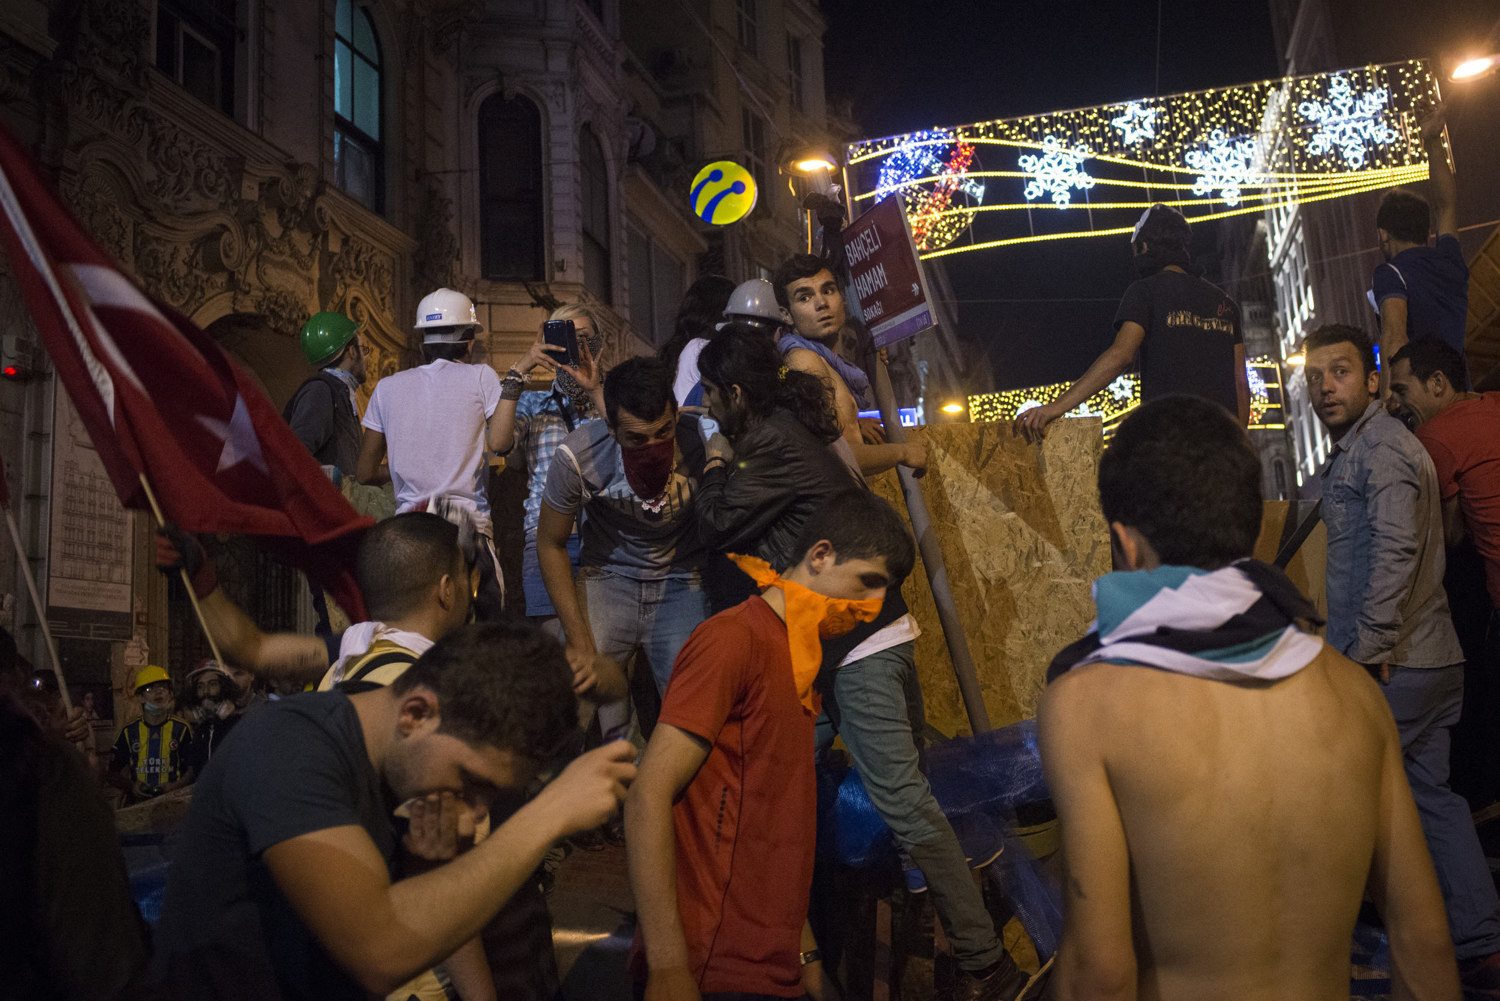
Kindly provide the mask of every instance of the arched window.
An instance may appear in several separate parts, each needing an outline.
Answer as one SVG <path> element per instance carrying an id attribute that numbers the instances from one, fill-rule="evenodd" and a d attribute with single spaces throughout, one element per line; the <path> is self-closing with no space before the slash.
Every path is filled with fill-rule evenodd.
<path id="1" fill-rule="evenodd" d="M 609 188 L 605 156 L 601 145 L 590 128 L 585 125 L 580 137 L 582 204 L 583 279 L 585 286 L 606 304 L 612 304 L 611 277 Z"/>
<path id="2" fill-rule="evenodd" d="M 351 0 L 338 0 L 336 8 L 334 63 L 335 85 L 335 119 L 334 152 L 335 182 L 339 188 L 373 211 L 384 212 L 384 147 L 382 135 L 382 67 L 379 44 L 368 11 Z"/>
<path id="3" fill-rule="evenodd" d="M 541 118 L 537 105 L 520 95 L 507 101 L 497 93 L 484 100 L 478 111 L 481 265 L 483 277 L 495 280 L 544 280 L 543 184 Z"/>

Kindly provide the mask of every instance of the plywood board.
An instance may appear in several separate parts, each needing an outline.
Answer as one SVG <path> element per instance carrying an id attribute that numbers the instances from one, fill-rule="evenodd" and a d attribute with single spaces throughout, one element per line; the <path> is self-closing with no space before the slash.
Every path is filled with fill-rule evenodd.
<path id="1" fill-rule="evenodd" d="M 920 429 L 928 446 L 929 470 L 921 482 L 992 724 L 1000 727 L 1034 715 L 1048 664 L 1059 650 L 1083 635 L 1094 616 L 1091 582 L 1110 569 L 1108 534 L 1098 507 L 1096 481 L 1103 440 L 1098 418 L 1071 418 L 1054 422 L 1042 444 L 1029 445 L 1011 433 L 1009 423 L 942 424 Z M 919 564 L 903 591 L 923 631 L 915 650 L 928 723 L 947 735 L 970 732 L 924 568 Z M 906 510 L 894 472 L 874 478 L 873 487 L 902 511 Z"/>

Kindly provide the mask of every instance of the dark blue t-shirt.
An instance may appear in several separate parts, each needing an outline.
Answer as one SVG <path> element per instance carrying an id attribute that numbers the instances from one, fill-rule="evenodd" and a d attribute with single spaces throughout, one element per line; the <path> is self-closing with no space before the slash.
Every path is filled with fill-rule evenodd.
<path id="1" fill-rule="evenodd" d="M 1444 235 L 1438 238 L 1434 246 L 1409 247 L 1375 269 L 1372 292 L 1377 309 L 1381 309 L 1389 298 L 1405 299 L 1407 305 L 1407 338 L 1412 341 L 1437 337 L 1463 356 L 1465 344 L 1469 271 L 1456 236 Z"/>
<path id="2" fill-rule="evenodd" d="M 300 695 L 256 709 L 237 724 L 235 737 L 214 754 L 195 786 L 190 811 L 174 853 L 156 944 L 157 973 L 168 983 L 169 996 L 199 999 L 235 998 L 280 999 L 366 999 L 366 992 L 329 957 L 277 888 L 263 857 L 273 845 L 316 831 L 351 825 L 363 826 L 390 868 L 395 853 L 396 835 L 378 776 L 370 763 L 358 717 L 347 695 L 333 691 Z"/>

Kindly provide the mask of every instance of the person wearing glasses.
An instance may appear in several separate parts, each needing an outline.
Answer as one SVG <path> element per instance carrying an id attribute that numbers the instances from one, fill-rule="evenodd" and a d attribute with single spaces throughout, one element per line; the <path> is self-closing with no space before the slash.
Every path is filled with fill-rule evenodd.
<path id="1" fill-rule="evenodd" d="M 140 701 L 141 713 L 123 726 L 112 748 L 110 770 L 112 783 L 126 791 L 130 802 L 146 800 L 189 784 L 193 779 L 187 753 L 193 731 L 187 721 L 174 713 L 175 701 L 172 686 L 167 672 L 159 666 L 149 665 L 138 672 L 135 678 L 135 696 Z"/>

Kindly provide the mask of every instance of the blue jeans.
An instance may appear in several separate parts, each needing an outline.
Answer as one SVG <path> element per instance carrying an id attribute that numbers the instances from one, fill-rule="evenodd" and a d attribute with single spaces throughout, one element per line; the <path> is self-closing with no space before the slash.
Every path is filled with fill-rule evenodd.
<path id="1" fill-rule="evenodd" d="M 527 536 L 523 552 L 522 571 L 522 585 L 526 606 L 527 618 L 539 618 L 554 617 L 557 613 L 545 588 L 539 565 L 535 533 Z M 575 575 L 580 565 L 581 538 L 575 532 L 567 541 L 567 550 Z"/>
<path id="2" fill-rule="evenodd" d="M 838 668 L 822 687 L 824 711 L 817 723 L 817 743 L 820 750 L 832 743 L 835 732 L 842 737 L 875 808 L 924 875 L 936 911 L 962 970 L 981 971 L 999 960 L 1003 951 L 979 891 L 975 886 L 962 848 L 920 769 L 920 757 L 914 733 L 924 722 L 924 710 L 914 662 L 914 644 L 908 641 Z"/>
<path id="3" fill-rule="evenodd" d="M 647 660 L 659 695 L 664 693 L 678 652 L 696 627 L 708 617 L 708 607 L 698 574 L 652 580 L 640 580 L 595 567 L 582 567 L 577 574 L 578 590 L 598 652 L 624 665 L 638 649 Z"/>
<path id="4" fill-rule="evenodd" d="M 1463 696 L 1463 664 L 1434 669 L 1391 667 L 1391 684 L 1381 686 L 1397 723 L 1407 776 L 1446 906 L 1455 953 L 1460 960 L 1481 957 L 1500 950 L 1500 902 L 1465 800 L 1449 788 L 1450 727 L 1459 720 Z"/>

